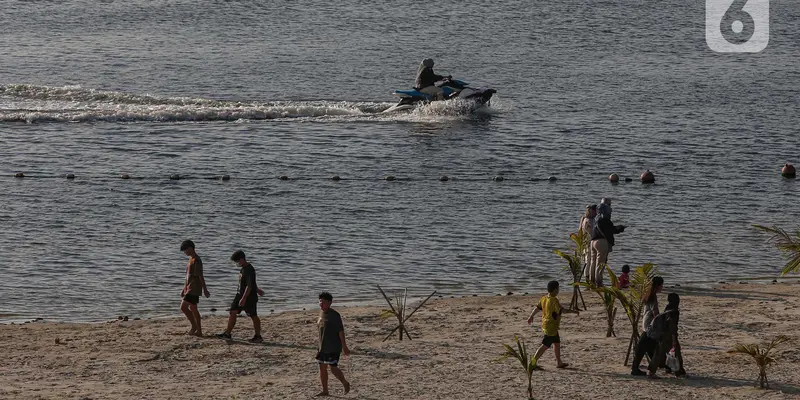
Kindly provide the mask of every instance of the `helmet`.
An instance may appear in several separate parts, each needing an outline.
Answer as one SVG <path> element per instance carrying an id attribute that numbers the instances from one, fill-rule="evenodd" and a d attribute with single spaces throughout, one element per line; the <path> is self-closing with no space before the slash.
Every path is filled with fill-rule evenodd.
<path id="1" fill-rule="evenodd" d="M 423 66 L 427 68 L 432 68 L 434 65 L 434 60 L 430 58 L 427 58 L 422 61 Z"/>

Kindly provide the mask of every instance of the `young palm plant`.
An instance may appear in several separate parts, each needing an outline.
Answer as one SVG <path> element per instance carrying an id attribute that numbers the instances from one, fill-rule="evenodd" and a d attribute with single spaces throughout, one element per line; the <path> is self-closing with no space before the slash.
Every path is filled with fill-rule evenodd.
<path id="1" fill-rule="evenodd" d="M 607 316 L 607 332 L 606 337 L 616 337 L 614 329 L 614 324 L 617 308 L 615 307 L 616 301 L 616 297 L 610 293 L 604 292 L 598 292 L 599 295 L 604 304 Z"/>
<path id="2" fill-rule="evenodd" d="M 768 366 L 776 361 L 770 354 L 778 345 L 789 340 L 787 336 L 781 335 L 769 342 L 770 343 L 754 344 L 749 344 L 745 345 L 741 344 L 736 345 L 733 349 L 727 351 L 729 353 L 744 354 L 751 355 L 759 368 L 759 374 L 758 381 L 761 388 L 768 388 L 769 385 L 766 372 Z"/>
<path id="3" fill-rule="evenodd" d="M 637 266 L 631 271 L 630 285 L 628 291 L 618 288 L 619 285 L 617 276 L 609 269 L 607 269 L 611 283 L 611 285 L 598 287 L 593 283 L 587 283 L 583 284 L 599 294 L 603 297 L 607 295 L 616 299 L 625 311 L 631 326 L 632 332 L 625 358 L 624 365 L 627 367 L 631 352 L 640 337 L 639 324 L 641 320 L 643 303 L 642 298 L 643 294 L 651 284 L 652 280 L 656 275 L 657 269 L 651 262 L 643 265 Z"/>
<path id="4" fill-rule="evenodd" d="M 570 238 L 573 242 L 573 248 L 567 252 L 556 249 L 554 252 L 568 262 L 564 269 L 570 272 L 573 278 L 573 296 L 569 308 L 575 310 L 580 309 L 578 302 L 579 298 L 585 311 L 586 305 L 580 290 L 580 286 L 585 267 L 585 256 L 587 239 L 588 235 L 581 229 L 576 233 L 570 234 Z"/>
<path id="5" fill-rule="evenodd" d="M 505 351 L 500 359 L 503 360 L 509 358 L 513 358 L 520 362 L 526 374 L 528 382 L 527 390 L 528 400 L 534 400 L 533 396 L 532 377 L 533 371 L 537 369 L 533 356 L 528 354 L 525 343 L 522 341 L 515 335 L 516 348 L 513 347 L 507 344 L 503 344 Z"/>
<path id="6" fill-rule="evenodd" d="M 790 273 L 796 273 L 800 272 L 800 229 L 793 236 L 777 226 L 769 227 L 754 224 L 753 227 L 761 231 L 772 235 L 767 242 L 772 242 L 779 251 L 789 260 L 782 270 L 781 275 L 786 275 Z"/>

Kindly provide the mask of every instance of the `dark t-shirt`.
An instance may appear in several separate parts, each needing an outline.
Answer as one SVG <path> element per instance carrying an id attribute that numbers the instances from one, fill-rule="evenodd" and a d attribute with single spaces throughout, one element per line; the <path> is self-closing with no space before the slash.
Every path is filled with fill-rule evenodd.
<path id="1" fill-rule="evenodd" d="M 330 353 L 339 354 L 342 350 L 341 340 L 338 334 L 343 331 L 343 324 L 339 313 L 333 309 L 329 309 L 328 311 L 322 312 L 319 321 L 319 351 L 323 353 Z"/>
<path id="2" fill-rule="evenodd" d="M 435 74 L 432 68 L 423 68 L 419 73 L 415 81 L 415 87 L 417 90 L 433 85 L 438 81 L 444 79 L 444 77 L 440 75 Z"/>
<path id="3" fill-rule="evenodd" d="M 258 297 L 257 292 L 256 278 L 256 274 L 254 268 L 251 264 L 247 263 L 246 265 L 241 268 L 239 276 L 238 295 L 240 296 L 244 295 L 246 289 L 250 286 L 250 291 L 248 299 L 257 301 Z"/>
<path id="4" fill-rule="evenodd" d="M 187 270 L 186 284 L 188 285 L 188 292 L 185 294 L 189 294 L 197 296 L 201 296 L 203 287 L 202 288 L 203 265 L 200 257 L 196 255 L 190 260 Z"/>

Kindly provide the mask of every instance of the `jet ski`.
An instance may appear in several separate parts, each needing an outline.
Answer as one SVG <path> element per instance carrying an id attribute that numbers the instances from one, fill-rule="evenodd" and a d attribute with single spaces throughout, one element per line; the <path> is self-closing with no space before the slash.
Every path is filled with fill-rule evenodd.
<path id="1" fill-rule="evenodd" d="M 415 89 L 405 90 L 396 90 L 392 93 L 400 98 L 399 103 L 382 112 L 387 113 L 414 109 L 420 104 L 426 104 L 435 101 L 447 101 L 457 99 L 469 101 L 474 101 L 478 107 L 488 104 L 492 96 L 497 90 L 489 88 L 471 88 L 468 83 L 448 77 L 447 78 L 435 84 L 443 90 L 443 98 L 439 100 L 434 99 L 433 96 L 419 91 Z"/>

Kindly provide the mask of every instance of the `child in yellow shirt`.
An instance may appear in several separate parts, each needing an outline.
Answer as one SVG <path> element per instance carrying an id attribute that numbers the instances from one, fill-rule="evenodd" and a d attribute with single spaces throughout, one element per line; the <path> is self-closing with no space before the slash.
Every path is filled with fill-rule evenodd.
<path id="1" fill-rule="evenodd" d="M 557 364 L 557 368 L 566 368 L 568 364 L 562 362 L 560 355 L 560 339 L 558 331 L 562 313 L 569 313 L 580 314 L 577 310 L 564 309 L 560 304 L 557 297 L 559 290 L 559 285 L 558 281 L 550 281 L 547 287 L 548 291 L 548 295 L 542 297 L 528 319 L 528 324 L 532 324 L 535 316 L 540 310 L 542 313 L 542 329 L 545 335 L 539 348 L 534 357 L 534 363 L 536 364 L 545 351 L 553 345 Z"/>

